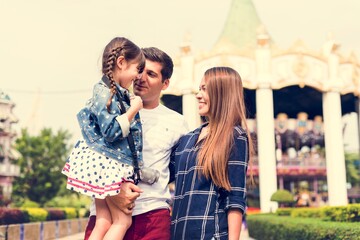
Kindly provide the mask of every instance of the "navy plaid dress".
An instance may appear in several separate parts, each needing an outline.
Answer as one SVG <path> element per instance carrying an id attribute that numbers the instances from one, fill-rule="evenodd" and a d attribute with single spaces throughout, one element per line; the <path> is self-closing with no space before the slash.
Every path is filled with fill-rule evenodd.
<path id="1" fill-rule="evenodd" d="M 172 216 L 171 229 L 172 239 L 180 240 L 211 239 L 228 239 L 228 232 L 227 211 L 230 209 L 237 209 L 244 213 L 246 204 L 246 179 L 247 165 L 249 157 L 248 140 L 246 132 L 239 126 L 234 127 L 234 146 L 231 151 L 228 163 L 228 175 L 231 187 L 231 192 L 215 186 L 211 180 L 198 176 L 196 162 L 197 154 L 202 142 L 196 143 L 202 128 L 206 126 L 206 124 L 182 137 L 172 155 L 171 162 L 175 168 L 175 195 Z"/>

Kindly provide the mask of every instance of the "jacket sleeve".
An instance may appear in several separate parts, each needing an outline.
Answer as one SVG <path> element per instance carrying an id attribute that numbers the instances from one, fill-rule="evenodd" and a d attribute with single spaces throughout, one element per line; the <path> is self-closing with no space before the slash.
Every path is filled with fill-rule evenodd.
<path id="1" fill-rule="evenodd" d="M 126 137 L 129 132 L 130 124 L 123 114 L 122 116 L 117 102 L 115 96 L 112 99 L 111 107 L 109 113 L 106 106 L 106 105 L 110 96 L 110 92 L 108 88 L 100 84 L 97 84 L 94 89 L 93 99 L 92 100 L 92 104 L 90 108 L 91 113 L 96 117 L 97 121 L 101 134 L 107 142 L 113 142 L 120 138 Z"/>
<path id="2" fill-rule="evenodd" d="M 230 158 L 228 162 L 228 176 L 230 183 L 231 187 L 231 191 L 229 192 L 227 197 L 226 202 L 225 210 L 234 209 L 239 209 L 243 213 L 245 212 L 246 204 L 246 178 L 248 163 L 249 156 L 248 141 L 246 134 L 241 134 L 240 136 L 236 136 L 234 141 L 234 145 L 232 149 L 230 154 Z"/>

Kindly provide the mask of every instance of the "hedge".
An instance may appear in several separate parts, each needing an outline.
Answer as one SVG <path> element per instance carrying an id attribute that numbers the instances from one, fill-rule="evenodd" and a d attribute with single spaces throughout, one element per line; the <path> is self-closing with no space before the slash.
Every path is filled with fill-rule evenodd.
<path id="1" fill-rule="evenodd" d="M 279 216 L 272 214 L 259 214 L 255 215 L 249 215 L 247 219 L 249 234 L 252 238 L 258 239 L 277 240 L 300 240 L 298 239 L 307 240 L 338 240 L 336 239 L 348 240 L 359 239 L 360 233 L 360 224 L 354 223 L 325 222 L 320 219 L 308 218 L 295 218 L 287 216 Z"/>
<path id="2" fill-rule="evenodd" d="M 319 218 L 326 221 L 349 222 L 360 222 L 360 204 L 349 204 L 346 206 L 330 207 L 330 206 L 318 208 L 281 208 L 277 209 L 276 214 L 280 216 L 302 217 L 313 218 Z"/>
<path id="3" fill-rule="evenodd" d="M 29 216 L 29 221 L 31 222 L 46 221 L 47 215 L 48 217 L 48 213 L 45 209 L 39 208 L 22 208 L 22 210 L 27 211 L 27 212 Z"/>
<path id="4" fill-rule="evenodd" d="M 74 208 L 49 208 L 45 209 L 41 208 L 18 208 L 20 209 L 12 208 L 0 208 L 0 225 L 4 225 L 24 223 L 33 222 L 47 221 L 58 220 L 71 219 L 80 217 L 84 217 L 83 214 L 87 211 L 83 209 L 81 210 Z"/>
<path id="5" fill-rule="evenodd" d="M 0 225 L 5 225 L 21 223 L 28 223 L 29 221 L 29 215 L 27 211 L 25 211 L 18 209 L 14 209 L 0 208 Z"/>
<path id="6" fill-rule="evenodd" d="M 74 208 L 63 208 L 63 209 L 65 213 L 66 219 L 71 219 L 80 217 L 79 216 L 79 215 L 78 211 Z"/>

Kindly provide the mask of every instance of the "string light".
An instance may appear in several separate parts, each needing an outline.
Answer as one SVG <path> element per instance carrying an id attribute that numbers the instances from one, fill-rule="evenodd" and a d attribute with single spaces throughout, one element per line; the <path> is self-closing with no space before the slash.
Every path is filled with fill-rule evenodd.
<path id="1" fill-rule="evenodd" d="M 31 90 L 26 90 L 8 89 L 3 89 L 3 91 L 7 93 L 11 93 L 32 94 L 44 94 L 42 95 L 49 94 L 60 94 L 58 95 L 67 94 L 74 94 L 91 92 L 93 90 L 89 89 L 85 89 L 69 90 L 48 91 L 38 90 L 39 91 Z"/>

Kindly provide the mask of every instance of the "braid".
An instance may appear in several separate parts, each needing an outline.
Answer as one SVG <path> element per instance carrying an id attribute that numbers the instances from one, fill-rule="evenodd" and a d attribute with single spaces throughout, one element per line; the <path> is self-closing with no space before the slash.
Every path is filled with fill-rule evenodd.
<path id="1" fill-rule="evenodd" d="M 116 63 L 117 57 L 118 57 L 120 52 L 122 49 L 122 47 L 118 47 L 118 48 L 113 49 L 109 55 L 105 65 L 105 67 L 104 71 L 106 76 L 107 76 L 110 81 L 111 86 L 110 91 L 110 97 L 106 105 L 108 113 L 109 111 L 110 113 L 110 108 L 113 96 L 116 94 L 116 90 L 117 91 L 115 82 L 113 78 L 113 70 Z"/>
<path id="2" fill-rule="evenodd" d="M 117 60 L 119 56 L 122 56 L 127 62 L 136 63 L 138 64 L 138 70 L 140 74 L 143 70 L 145 65 L 145 57 L 141 50 L 138 46 L 128 39 L 123 37 L 116 37 L 110 41 L 106 46 L 103 53 L 102 60 L 102 73 L 109 79 L 110 83 L 110 97 L 106 105 L 107 111 L 110 113 L 112 100 L 117 91 L 116 84 L 114 77 L 114 72 L 116 68 Z"/>

